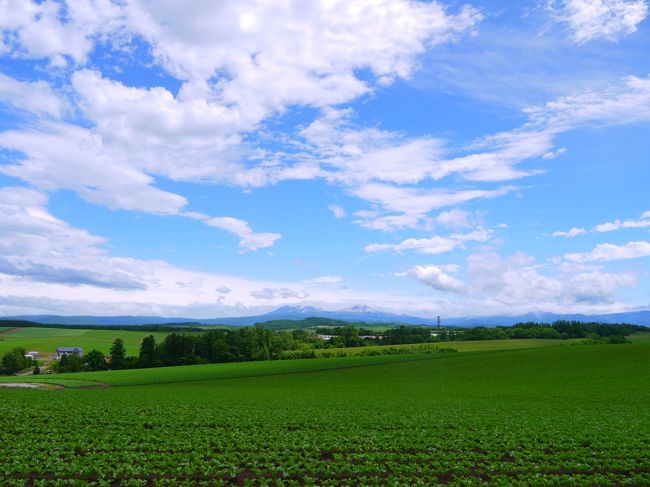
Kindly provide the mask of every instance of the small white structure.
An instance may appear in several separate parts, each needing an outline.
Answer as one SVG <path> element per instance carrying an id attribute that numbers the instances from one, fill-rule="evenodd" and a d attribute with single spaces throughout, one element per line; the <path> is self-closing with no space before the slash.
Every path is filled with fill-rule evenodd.
<path id="1" fill-rule="evenodd" d="M 81 357 L 83 356 L 83 349 L 79 347 L 57 347 L 56 352 L 56 358 L 59 359 L 63 357 L 65 355 L 75 355 Z"/>
<path id="2" fill-rule="evenodd" d="M 333 337 L 333 335 L 317 335 L 317 339 L 318 338 L 322 340 L 326 340 L 327 341 L 332 339 Z"/>
<path id="3" fill-rule="evenodd" d="M 34 360 L 37 360 L 39 357 L 39 353 L 36 351 L 30 351 L 25 354 L 26 359 L 27 358 L 30 358 Z"/>

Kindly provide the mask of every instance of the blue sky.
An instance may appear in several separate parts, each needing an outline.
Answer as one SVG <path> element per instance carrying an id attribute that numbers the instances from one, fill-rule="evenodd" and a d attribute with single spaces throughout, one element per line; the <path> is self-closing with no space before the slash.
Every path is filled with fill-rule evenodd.
<path id="1" fill-rule="evenodd" d="M 129 0 L 9 1 L 0 8 L 0 314 L 127 314 L 210 317 L 252 314 L 295 303 L 341 310 L 361 303 L 379 310 L 419 315 L 470 316 L 537 311 L 602 313 L 650 307 L 650 202 L 648 198 L 650 139 L 650 32 L 648 0 L 576 0 L 433 2 L 399 0 L 187 2 Z"/>

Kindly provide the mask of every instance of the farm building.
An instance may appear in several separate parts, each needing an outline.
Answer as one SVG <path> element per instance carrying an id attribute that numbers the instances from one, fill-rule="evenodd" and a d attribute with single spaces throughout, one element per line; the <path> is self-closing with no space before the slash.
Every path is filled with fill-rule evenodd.
<path id="1" fill-rule="evenodd" d="M 39 353 L 36 351 L 30 351 L 25 354 L 25 357 L 30 358 L 34 359 L 32 360 L 37 360 L 39 357 Z"/>
<path id="2" fill-rule="evenodd" d="M 83 356 L 83 349 L 79 347 L 57 347 L 56 352 L 56 358 L 59 359 L 61 358 L 65 355 L 75 355 L 80 357 Z"/>

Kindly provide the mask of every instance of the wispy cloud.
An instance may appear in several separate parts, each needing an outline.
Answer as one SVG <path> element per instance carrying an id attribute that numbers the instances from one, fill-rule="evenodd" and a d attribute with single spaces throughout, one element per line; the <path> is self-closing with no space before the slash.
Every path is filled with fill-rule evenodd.
<path id="1" fill-rule="evenodd" d="M 648 3 L 644 0 L 550 0 L 548 4 L 555 19 L 560 22 L 566 23 L 571 30 L 573 39 L 576 43 L 580 44 L 602 38 L 614 41 L 621 37 L 634 33 L 637 29 L 638 24 L 644 20 L 648 13 Z"/>
<path id="2" fill-rule="evenodd" d="M 552 233 L 552 236 L 557 237 L 573 237 L 588 233 L 603 233 L 610 232 L 622 229 L 634 229 L 650 227 L 650 211 L 646 211 L 637 219 L 623 220 L 617 219 L 611 222 L 607 222 L 595 225 L 592 229 L 588 230 L 580 227 L 576 227 L 572 228 L 568 231 L 557 231 Z"/>
<path id="3" fill-rule="evenodd" d="M 622 245 L 618 245 L 607 243 L 598 244 L 592 251 L 584 253 L 568 253 L 564 255 L 565 259 L 572 262 L 585 262 L 608 261 L 632 259 L 650 256 L 650 242 L 644 241 L 633 241 Z"/>

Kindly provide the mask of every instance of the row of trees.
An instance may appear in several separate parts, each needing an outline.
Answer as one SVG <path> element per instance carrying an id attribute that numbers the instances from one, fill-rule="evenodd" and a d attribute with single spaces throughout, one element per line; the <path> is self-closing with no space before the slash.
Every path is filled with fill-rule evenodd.
<path id="1" fill-rule="evenodd" d="M 70 355 L 63 357 L 55 367 L 56 372 L 91 371 L 97 370 L 139 368 L 207 363 L 234 362 L 279 359 L 283 351 L 306 348 L 304 342 L 293 337 L 293 333 L 273 332 L 258 326 L 229 330 L 212 330 L 195 335 L 173 333 L 166 336 L 163 341 L 157 343 L 153 334 L 144 338 L 137 356 L 127 356 L 123 341 L 119 338 L 114 341 L 107 358 L 100 351 L 92 350 L 82 358 Z"/>
<path id="2" fill-rule="evenodd" d="M 113 343 L 108 356 L 97 350 L 92 350 L 83 357 L 65 356 L 52 367 L 56 372 L 68 372 L 151 367 L 206 363 L 270 360 L 291 357 L 311 358 L 315 356 L 314 349 L 319 348 L 360 347 L 368 345 L 390 345 L 441 342 L 460 340 L 480 340 L 534 338 L 561 339 L 576 338 L 587 338 L 593 342 L 600 337 L 608 339 L 599 342 L 623 343 L 625 336 L 638 331 L 647 331 L 647 328 L 638 326 L 560 321 L 551 324 L 519 323 L 511 327 L 499 327 L 491 328 L 479 327 L 455 330 L 436 329 L 429 327 L 400 326 L 389 329 L 380 334 L 350 325 L 312 330 L 272 331 L 258 325 L 231 330 L 211 330 L 198 334 L 170 333 L 158 344 L 153 335 L 143 338 L 138 355 L 127 355 L 123 341 L 118 338 Z M 25 349 L 18 347 L 4 355 L 0 364 L 0 374 L 12 374 L 35 365 L 31 358 L 25 356 Z M 319 338 L 317 334 L 328 334 L 332 338 L 326 341 Z"/>
<path id="3" fill-rule="evenodd" d="M 32 358 L 26 356 L 26 350 L 21 347 L 17 347 L 4 354 L 0 363 L 0 374 L 6 375 L 10 375 L 33 366 L 34 362 Z"/>
<path id="4" fill-rule="evenodd" d="M 518 323 L 511 327 L 498 326 L 494 328 L 477 327 L 456 331 L 455 340 L 481 340 L 534 338 L 535 339 L 562 339 L 598 337 L 624 337 L 639 331 L 648 331 L 647 327 L 624 324 L 607 324 L 592 322 L 588 323 L 575 321 L 566 321 L 562 320 L 549 324 L 532 322 Z"/>

